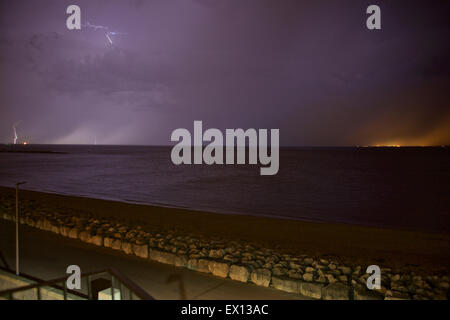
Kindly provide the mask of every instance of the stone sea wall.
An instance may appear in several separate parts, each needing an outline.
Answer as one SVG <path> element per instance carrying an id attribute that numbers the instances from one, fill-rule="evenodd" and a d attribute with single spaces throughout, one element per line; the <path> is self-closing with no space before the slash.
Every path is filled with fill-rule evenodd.
<path id="1" fill-rule="evenodd" d="M 355 265 L 343 265 L 334 260 L 304 255 L 294 256 L 249 244 L 242 241 L 207 239 L 170 230 L 149 232 L 140 228 L 86 215 L 70 215 L 38 210 L 24 212 L 20 222 L 28 226 L 48 231 L 95 245 L 123 251 L 128 254 L 170 265 L 187 268 L 199 272 L 210 273 L 215 276 L 266 287 L 272 287 L 276 289 L 316 299 L 366 300 L 371 299 L 448 299 L 449 293 L 449 279 L 447 275 L 421 275 L 396 271 L 386 268 L 381 269 L 382 288 L 378 290 L 366 290 L 366 281 L 369 276 L 365 271 L 367 266 Z M 0 204 L 0 218 L 14 221 L 15 217 L 9 214 L 14 211 L 10 204 Z"/>

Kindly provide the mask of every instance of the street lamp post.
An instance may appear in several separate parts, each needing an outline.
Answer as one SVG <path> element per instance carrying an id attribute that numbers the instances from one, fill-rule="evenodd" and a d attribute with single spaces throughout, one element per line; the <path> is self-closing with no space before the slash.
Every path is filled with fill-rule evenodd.
<path id="1" fill-rule="evenodd" d="M 18 196 L 19 186 L 27 182 L 18 182 L 20 183 L 16 183 L 16 274 L 18 277 L 19 273 L 19 226 L 20 222 L 19 213 L 19 200 Z"/>

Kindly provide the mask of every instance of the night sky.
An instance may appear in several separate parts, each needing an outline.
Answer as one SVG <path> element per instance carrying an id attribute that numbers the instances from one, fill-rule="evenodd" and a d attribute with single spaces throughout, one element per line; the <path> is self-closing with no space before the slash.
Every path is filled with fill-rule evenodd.
<path id="1" fill-rule="evenodd" d="M 192 130 L 193 120 L 202 120 L 205 128 L 279 128 L 281 145 L 372 145 L 377 144 L 432 145 L 450 144 L 450 1 L 357 0 L 353 1 L 245 0 L 151 0 L 147 1 L 75 0 L 32 1 L 2 0 L 0 4 L 0 143 L 12 143 L 14 123 L 21 121 L 17 128 L 19 139 L 35 143 L 92 144 L 96 138 L 98 144 L 170 145 L 170 134 L 174 129 L 183 127 Z M 72 32 L 66 28 L 66 7 L 77 3 L 81 8 L 82 22 L 105 26 L 120 34 L 112 36 L 113 46 L 109 44 L 104 32 L 87 27 Z M 366 28 L 366 7 L 374 3 L 381 7 L 382 30 L 371 31 Z"/>

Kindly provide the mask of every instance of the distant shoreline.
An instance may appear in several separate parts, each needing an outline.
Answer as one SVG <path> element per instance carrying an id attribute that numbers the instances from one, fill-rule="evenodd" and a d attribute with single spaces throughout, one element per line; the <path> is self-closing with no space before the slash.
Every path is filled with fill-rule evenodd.
<path id="1" fill-rule="evenodd" d="M 27 150 L 0 150 L 0 153 L 25 153 L 42 154 L 69 154 L 66 152 L 48 151 Z"/>
<path id="2" fill-rule="evenodd" d="M 427 146 L 415 145 L 333 145 L 297 145 L 299 146 L 291 145 L 281 145 L 279 149 L 347 149 L 351 148 L 372 149 L 386 149 L 429 148 L 450 148 L 450 145 L 431 145 Z M 160 145 L 130 144 L 43 144 L 38 143 L 36 144 L 30 143 L 25 145 L 23 144 L 16 144 L 0 143 L 0 147 L 32 147 L 53 146 L 57 147 L 72 146 L 76 146 L 80 147 L 84 146 L 95 147 L 143 147 L 166 148 L 172 148 L 174 144 Z"/>

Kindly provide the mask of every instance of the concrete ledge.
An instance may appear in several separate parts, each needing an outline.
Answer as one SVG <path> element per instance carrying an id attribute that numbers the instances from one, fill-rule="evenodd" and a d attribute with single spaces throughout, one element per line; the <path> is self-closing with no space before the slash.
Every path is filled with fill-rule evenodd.
<path id="1" fill-rule="evenodd" d="M 252 282 L 257 285 L 261 286 L 268 287 L 271 281 L 271 271 L 267 269 L 260 268 L 253 271 L 252 272 L 250 276 L 251 282 Z"/>
<path id="2" fill-rule="evenodd" d="M 248 270 L 245 266 L 233 265 L 231 265 L 229 273 L 229 275 L 232 280 L 236 280 L 242 282 L 247 282 L 249 278 L 250 274 Z"/>
<path id="3" fill-rule="evenodd" d="M 349 300 L 350 298 L 350 287 L 341 283 L 337 283 L 330 284 L 324 288 L 322 293 L 323 297 L 323 299 L 328 300 Z"/>
<path id="4" fill-rule="evenodd" d="M 285 279 L 277 277 L 272 277 L 272 286 L 276 289 L 287 292 L 300 294 L 300 291 L 301 283 L 299 280 L 289 279 Z"/>

